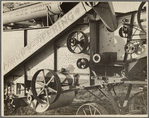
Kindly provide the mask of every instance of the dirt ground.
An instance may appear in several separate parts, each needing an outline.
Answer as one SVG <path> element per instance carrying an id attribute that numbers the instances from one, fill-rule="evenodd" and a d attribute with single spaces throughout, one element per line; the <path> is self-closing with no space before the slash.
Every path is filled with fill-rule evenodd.
<path id="1" fill-rule="evenodd" d="M 33 109 L 28 106 L 24 107 L 21 107 L 17 109 L 12 113 L 9 112 L 7 108 L 4 108 L 4 115 L 7 116 L 11 116 L 9 115 L 16 116 L 21 115 L 29 116 L 36 115 L 40 116 L 45 115 L 75 115 L 77 110 L 82 104 L 90 102 L 94 102 L 99 104 L 103 106 L 107 111 L 109 115 L 113 115 L 116 114 L 111 103 L 107 100 L 107 98 L 103 96 L 99 90 L 98 90 L 92 89 L 94 90 L 89 90 L 91 91 L 101 99 L 99 99 L 88 92 L 85 90 L 79 90 L 77 95 L 75 97 L 72 103 L 68 106 L 63 107 L 51 110 L 48 110 L 42 113 L 36 113 Z M 117 92 L 117 97 L 121 103 L 122 100 L 126 94 L 127 90 L 127 86 L 125 85 L 120 85 L 122 86 L 118 86 L 115 88 L 116 94 Z M 133 88 L 131 92 L 131 96 L 130 97 L 135 93 L 139 91 L 138 87 L 133 86 Z M 105 91 L 104 91 L 105 93 L 107 92 Z"/>

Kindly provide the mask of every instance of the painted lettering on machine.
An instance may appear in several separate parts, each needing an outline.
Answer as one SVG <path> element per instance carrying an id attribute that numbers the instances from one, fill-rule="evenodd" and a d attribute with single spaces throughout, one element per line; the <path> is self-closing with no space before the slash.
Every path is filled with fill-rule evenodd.
<path id="1" fill-rule="evenodd" d="M 34 6 L 36 7 L 31 7 L 30 9 L 26 8 L 23 9 L 15 12 L 14 10 L 14 12 L 10 12 L 9 15 L 10 18 L 20 16 L 27 14 L 33 13 L 41 11 L 46 10 L 46 4 L 40 4 L 38 5 Z"/>
<path id="2" fill-rule="evenodd" d="M 39 36 L 32 40 L 33 41 L 17 53 L 9 60 L 5 63 L 4 64 L 4 75 L 6 74 L 13 69 L 18 65 L 21 64 L 22 61 L 26 61 L 24 60 L 26 59 L 31 55 L 37 51 L 43 46 L 59 34 L 64 30 L 67 28 L 73 23 L 81 17 L 86 13 L 86 11 L 81 3 L 80 3 L 76 6 L 66 14 L 59 20 L 55 23 L 48 29 L 44 32 L 39 35 Z"/>

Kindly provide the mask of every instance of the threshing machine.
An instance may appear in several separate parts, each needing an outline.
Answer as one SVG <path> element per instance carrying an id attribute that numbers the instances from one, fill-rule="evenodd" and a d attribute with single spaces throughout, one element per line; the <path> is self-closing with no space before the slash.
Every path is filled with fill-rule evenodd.
<path id="1" fill-rule="evenodd" d="M 111 103 L 116 114 L 147 114 L 147 55 L 148 51 L 147 32 L 147 9 L 148 7 L 146 2 L 135 2 L 131 7 L 127 7 L 128 4 L 119 2 L 120 4 L 116 6 L 114 2 L 102 2 L 98 1 L 92 2 L 41 2 L 31 3 L 2 13 L 3 26 L 2 39 L 2 46 L 3 52 L 2 65 L 3 83 L 4 103 L 13 109 L 28 105 L 37 112 L 43 112 L 48 110 L 70 105 L 77 94 L 79 90 L 85 90 L 97 98 L 99 97 L 90 90 L 95 89 L 103 94 Z M 101 105 L 97 103 L 87 103 L 80 106 L 76 112 L 76 115 L 97 115 L 108 114 L 105 108 Z M 121 85 L 125 85 L 125 89 L 126 94 L 121 103 L 114 88 Z M 135 92 L 131 92 L 134 85 L 138 88 Z M 122 11 L 116 11 L 116 8 L 122 6 Z M 129 8 L 133 8 L 134 5 L 135 9 L 129 10 Z"/>

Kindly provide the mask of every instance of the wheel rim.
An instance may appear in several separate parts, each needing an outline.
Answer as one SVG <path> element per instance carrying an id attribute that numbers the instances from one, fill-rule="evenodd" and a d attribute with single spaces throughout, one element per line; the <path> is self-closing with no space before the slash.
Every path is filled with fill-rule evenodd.
<path id="1" fill-rule="evenodd" d="M 32 90 L 33 96 L 37 101 L 38 103 L 45 104 L 49 104 L 55 102 L 58 98 L 60 96 L 61 88 L 60 80 L 56 73 L 55 74 L 52 70 L 46 69 L 42 69 L 38 71 L 34 74 L 32 81 Z"/>
<path id="2" fill-rule="evenodd" d="M 80 53 L 81 53 L 87 49 L 88 43 L 88 39 L 86 35 L 86 34 L 81 31 L 73 31 L 75 32 L 70 33 L 67 39 L 67 48 L 68 48 L 70 52 L 79 54 Z"/>
<path id="3" fill-rule="evenodd" d="M 147 20 L 145 19 L 141 19 L 141 13 L 142 9 L 146 2 L 142 2 L 139 7 L 137 15 L 137 18 L 138 24 L 141 29 L 145 34 L 146 32 L 142 25 L 143 22 Z"/>
<path id="4" fill-rule="evenodd" d="M 83 104 L 83 105 L 79 107 L 76 113 L 76 115 L 101 115 L 102 114 L 98 108 L 94 103 L 86 103 L 88 104 Z"/>
<path id="5" fill-rule="evenodd" d="M 136 48 L 135 47 L 133 43 L 129 43 L 125 45 L 125 51 L 127 54 L 131 54 L 134 53 Z"/>
<path id="6" fill-rule="evenodd" d="M 87 59 L 85 58 L 81 58 L 77 60 L 77 67 L 80 69 L 86 69 L 88 67 L 89 63 Z"/>
<path id="7" fill-rule="evenodd" d="M 130 101 L 130 102 L 129 105 L 130 103 L 129 108 L 129 113 L 134 114 L 147 114 L 147 92 L 140 92 L 136 94 L 135 94 Z"/>
<path id="8" fill-rule="evenodd" d="M 119 31 L 119 35 L 124 38 L 127 38 L 132 35 L 132 31 L 131 28 L 127 27 L 129 26 L 124 26 L 122 27 L 121 27 Z"/>

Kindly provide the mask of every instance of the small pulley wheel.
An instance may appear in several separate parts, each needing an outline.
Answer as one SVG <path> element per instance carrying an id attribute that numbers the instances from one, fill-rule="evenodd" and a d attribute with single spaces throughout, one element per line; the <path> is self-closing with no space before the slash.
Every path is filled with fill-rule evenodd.
<path id="1" fill-rule="evenodd" d="M 88 116 L 93 115 L 105 115 L 109 113 L 104 109 L 105 108 L 100 105 L 96 103 L 87 103 L 85 104 L 84 104 L 78 108 L 77 113 L 76 111 L 76 115 L 90 115 Z"/>
<path id="2" fill-rule="evenodd" d="M 134 52 L 138 55 L 142 55 L 140 54 L 144 53 L 145 49 L 145 46 L 141 45 L 138 45 L 136 51 Z"/>
<path id="3" fill-rule="evenodd" d="M 127 43 L 124 48 L 126 53 L 129 54 L 131 54 L 135 52 L 136 48 L 134 44 L 132 43 Z"/>
<path id="4" fill-rule="evenodd" d="M 137 14 L 137 18 L 138 24 L 141 30 L 145 33 L 146 33 L 146 31 L 142 24 L 146 22 L 146 18 L 142 19 L 141 18 L 141 13 L 143 9 L 143 5 L 144 6 L 146 2 L 142 2 L 139 7 L 138 10 Z M 145 9 L 144 9 L 145 11 L 147 10 Z"/>
<path id="5" fill-rule="evenodd" d="M 34 99 L 36 99 L 38 103 L 43 104 L 48 104 L 48 105 L 54 102 L 59 98 L 61 91 L 61 83 L 59 78 L 57 74 L 53 71 L 49 69 L 40 69 L 42 70 L 38 70 L 34 75 L 32 79 L 31 88 L 32 88 L 32 92 Z"/>
<path id="6" fill-rule="evenodd" d="M 89 61 L 85 58 L 81 58 L 77 60 L 77 67 L 80 69 L 87 69 L 85 68 L 89 67 Z"/>
<path id="7" fill-rule="evenodd" d="M 94 54 L 93 57 L 93 62 L 95 63 L 99 63 L 101 60 L 101 56 L 98 54 Z"/>
<path id="8" fill-rule="evenodd" d="M 124 38 L 127 38 L 132 35 L 132 30 L 129 26 L 125 25 L 124 26 L 120 28 L 119 33 L 120 36 Z"/>
<path id="9" fill-rule="evenodd" d="M 75 31 L 71 32 L 68 36 L 67 41 L 67 48 L 68 48 L 70 52 L 79 54 L 80 53 L 81 53 L 87 49 L 88 45 L 88 39 L 86 34 L 81 31 Z"/>

